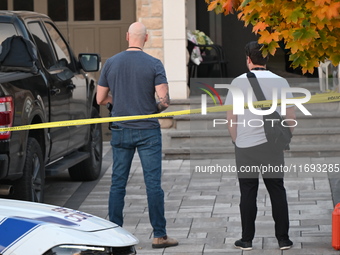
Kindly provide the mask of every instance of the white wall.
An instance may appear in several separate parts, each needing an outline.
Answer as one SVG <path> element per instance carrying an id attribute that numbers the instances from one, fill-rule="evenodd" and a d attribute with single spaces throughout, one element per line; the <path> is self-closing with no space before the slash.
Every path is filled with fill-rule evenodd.
<path id="1" fill-rule="evenodd" d="M 184 99 L 188 97 L 187 76 L 187 61 L 186 54 L 187 56 L 186 44 L 186 0 L 163 0 L 164 36 L 164 64 L 169 84 L 170 95 L 171 99 Z"/>

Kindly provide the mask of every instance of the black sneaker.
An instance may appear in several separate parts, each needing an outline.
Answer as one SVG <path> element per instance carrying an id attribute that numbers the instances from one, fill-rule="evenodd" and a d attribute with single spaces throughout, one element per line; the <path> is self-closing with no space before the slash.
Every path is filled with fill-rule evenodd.
<path id="1" fill-rule="evenodd" d="M 293 242 L 291 240 L 287 239 L 288 240 L 282 240 L 278 242 L 279 244 L 279 248 L 282 250 L 290 249 L 293 245 Z"/>
<path id="2" fill-rule="evenodd" d="M 242 250 L 252 250 L 252 241 L 242 241 L 242 239 L 238 240 L 234 243 L 235 248 L 238 248 Z"/>

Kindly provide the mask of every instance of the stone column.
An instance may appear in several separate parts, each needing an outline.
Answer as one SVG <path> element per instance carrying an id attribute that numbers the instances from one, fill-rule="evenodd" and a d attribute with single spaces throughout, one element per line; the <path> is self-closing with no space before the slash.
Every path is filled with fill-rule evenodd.
<path id="1" fill-rule="evenodd" d="M 143 23 L 147 28 L 149 36 L 149 39 L 144 48 L 145 52 L 159 59 L 164 62 L 163 35 L 163 0 L 137 0 L 137 20 Z"/>
<path id="2" fill-rule="evenodd" d="M 187 82 L 186 51 L 186 34 L 185 30 L 186 26 L 185 0 L 136 0 L 137 12 L 137 20 L 143 23 L 147 27 L 149 35 L 149 40 L 145 46 L 145 52 L 161 60 L 165 67 L 168 79 L 170 90 L 170 97 L 173 99 L 180 99 L 187 98 L 188 94 Z"/>

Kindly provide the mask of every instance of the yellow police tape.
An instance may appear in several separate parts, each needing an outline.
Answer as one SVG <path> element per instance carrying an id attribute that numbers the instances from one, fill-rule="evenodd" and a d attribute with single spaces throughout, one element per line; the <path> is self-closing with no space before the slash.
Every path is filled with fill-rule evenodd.
<path id="1" fill-rule="evenodd" d="M 0 128 L 0 132 L 15 131 L 29 130 L 33 129 L 52 128 L 59 127 L 74 126 L 92 124 L 100 123 L 117 122 L 129 120 L 135 120 L 151 118 L 161 118 L 172 117 L 182 115 L 197 114 L 201 113 L 202 109 L 201 108 L 197 109 L 194 109 L 177 111 L 146 115 L 129 116 L 119 117 L 94 118 L 88 119 L 69 120 L 63 121 L 42 123 L 12 127 Z M 340 101 L 340 93 L 336 92 L 330 92 L 326 93 L 313 95 L 309 101 L 303 104 L 327 103 L 330 102 L 335 102 Z M 212 112 L 221 112 L 225 111 L 232 110 L 232 105 L 224 105 L 222 106 L 207 107 L 206 111 L 211 113 Z M 259 101 L 252 103 L 256 108 L 261 107 L 271 107 L 271 100 L 267 100 L 265 101 Z M 305 97 L 297 97 L 293 99 L 302 99 Z M 247 104 L 245 104 L 245 108 L 248 108 Z M 278 100 L 278 104 L 280 104 L 280 100 Z"/>

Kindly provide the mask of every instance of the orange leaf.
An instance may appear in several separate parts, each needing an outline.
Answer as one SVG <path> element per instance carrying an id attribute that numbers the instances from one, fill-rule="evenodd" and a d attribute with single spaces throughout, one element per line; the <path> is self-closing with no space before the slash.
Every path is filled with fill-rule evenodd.
<path id="1" fill-rule="evenodd" d="M 221 13 L 229 14 L 236 10 L 238 11 L 237 16 L 240 20 L 244 21 L 245 26 L 253 24 L 252 32 L 259 35 L 258 42 L 264 44 L 263 51 L 264 54 L 274 54 L 278 46 L 279 40 L 284 39 L 286 49 L 290 51 L 290 59 L 293 67 L 302 67 L 303 72 L 312 72 L 319 61 L 326 59 L 330 59 L 334 62 L 340 62 L 340 0 L 287 0 L 281 1 L 277 0 L 204 0 L 209 6 L 209 10 L 215 10 L 216 14 Z"/>
<path id="2" fill-rule="evenodd" d="M 283 30 L 282 29 L 281 34 L 284 38 L 289 39 L 287 38 L 292 39 L 293 37 L 293 31 L 289 29 L 285 29 L 287 30 Z"/>
<path id="3" fill-rule="evenodd" d="M 305 4 L 306 9 L 310 10 L 315 8 L 316 4 L 315 6 L 315 1 L 311 1 Z"/>
<path id="4" fill-rule="evenodd" d="M 237 15 L 238 19 L 239 19 L 242 20 L 240 19 L 244 16 L 244 12 L 239 12 Z"/>
<path id="5" fill-rule="evenodd" d="M 259 33 L 261 36 L 258 41 L 258 42 L 262 44 L 263 43 L 270 43 L 272 41 L 270 35 L 270 33 L 267 30 L 263 31 L 259 32 Z"/>
<path id="6" fill-rule="evenodd" d="M 318 60 L 316 59 L 309 59 L 307 62 L 307 64 L 305 68 L 307 72 L 311 73 L 312 75 L 314 72 L 314 67 L 317 67 L 318 65 Z"/>
<path id="7" fill-rule="evenodd" d="M 324 6 L 322 7 L 321 7 L 317 9 L 316 8 L 315 15 L 321 20 L 323 20 L 326 16 L 326 12 L 329 7 L 328 6 Z"/>
<path id="8" fill-rule="evenodd" d="M 216 1 L 211 2 L 208 7 L 208 11 L 211 11 L 215 9 L 219 1 L 218 0 L 214 0 Z"/>
<path id="9" fill-rule="evenodd" d="M 294 54 L 300 51 L 303 51 L 304 49 L 304 48 L 299 42 L 291 41 L 287 43 L 286 48 L 286 49 L 290 49 L 291 53 Z"/>
<path id="10" fill-rule="evenodd" d="M 336 3 L 331 3 L 327 9 L 326 12 L 326 16 L 327 14 L 328 19 L 336 18 L 339 17 L 339 13 L 338 9 L 340 8 L 340 2 L 334 2 Z"/>
<path id="11" fill-rule="evenodd" d="M 266 30 L 258 32 L 261 36 L 258 41 L 260 43 L 264 43 L 268 44 L 273 41 L 279 41 L 279 36 L 282 35 L 278 32 L 269 33 L 269 31 Z"/>
<path id="12" fill-rule="evenodd" d="M 281 34 L 278 32 L 275 32 L 271 33 L 272 40 L 275 41 L 279 41 L 279 38 Z"/>
<path id="13" fill-rule="evenodd" d="M 327 3 L 330 4 L 331 0 L 314 0 L 315 2 L 315 6 L 323 6 Z"/>
<path id="14" fill-rule="evenodd" d="M 266 23 L 262 22 L 259 22 L 254 26 L 252 31 L 256 34 L 257 34 L 259 30 L 261 31 L 265 30 L 268 26 Z"/>
<path id="15" fill-rule="evenodd" d="M 230 13 L 233 13 L 233 6 L 234 8 L 233 0 L 228 0 L 222 5 L 224 6 L 222 6 L 225 10 L 224 14 L 226 15 Z"/>
<path id="16" fill-rule="evenodd" d="M 321 20 L 317 20 L 313 22 L 319 30 L 320 30 L 324 29 L 325 25 L 326 24 L 320 21 Z"/>

